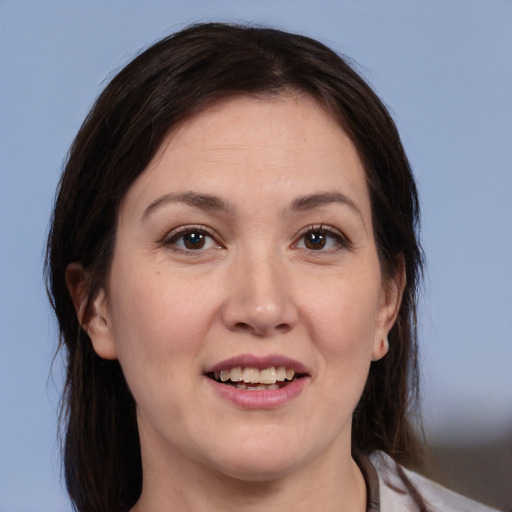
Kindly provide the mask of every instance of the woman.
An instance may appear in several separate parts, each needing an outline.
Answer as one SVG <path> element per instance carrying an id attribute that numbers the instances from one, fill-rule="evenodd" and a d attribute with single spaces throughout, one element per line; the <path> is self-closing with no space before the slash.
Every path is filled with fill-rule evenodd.
<path id="1" fill-rule="evenodd" d="M 266 510 L 489 510 L 443 490 L 396 464 L 415 461 L 419 448 L 409 421 L 417 397 L 416 294 L 423 256 L 415 233 L 420 215 L 415 184 L 395 126 L 384 106 L 359 76 L 333 52 L 314 40 L 270 29 L 208 24 L 191 27 L 155 44 L 122 70 L 101 94 L 74 141 L 61 182 L 48 245 L 47 267 L 50 292 L 68 357 L 63 423 L 65 427 L 64 462 L 68 492 L 79 511 Z"/>

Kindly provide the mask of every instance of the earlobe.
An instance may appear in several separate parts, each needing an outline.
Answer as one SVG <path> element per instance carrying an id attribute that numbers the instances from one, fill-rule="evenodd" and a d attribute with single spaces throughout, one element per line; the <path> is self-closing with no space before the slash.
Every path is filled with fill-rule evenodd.
<path id="1" fill-rule="evenodd" d="M 387 353 L 389 350 L 389 342 L 387 334 L 386 336 L 382 338 L 375 343 L 373 348 L 372 355 L 372 361 L 377 361 L 384 357 Z"/>
<path id="2" fill-rule="evenodd" d="M 108 309 L 107 298 L 104 288 L 101 288 L 97 293 L 93 299 L 88 313 L 87 320 L 83 326 L 90 338 L 94 349 L 97 354 L 104 359 L 110 359 L 112 360 L 117 358 L 117 350 L 111 327 L 110 317 Z"/>
<path id="3" fill-rule="evenodd" d="M 399 312 L 403 293 L 406 284 L 405 263 L 404 265 L 403 255 L 400 259 L 400 263 L 397 267 L 395 275 L 383 284 L 380 308 L 378 318 L 375 340 L 372 352 L 372 360 L 377 361 L 386 355 L 389 350 L 389 344 L 388 335 L 396 320 Z"/>
<path id="4" fill-rule="evenodd" d="M 79 322 L 81 326 L 87 333 L 97 354 L 104 359 L 117 359 L 117 352 L 114 338 L 112 332 L 110 318 L 105 290 L 102 288 L 96 293 L 94 297 L 90 298 L 90 277 L 89 272 L 79 263 L 72 263 L 67 266 L 65 275 L 67 287 L 72 299 Z"/>

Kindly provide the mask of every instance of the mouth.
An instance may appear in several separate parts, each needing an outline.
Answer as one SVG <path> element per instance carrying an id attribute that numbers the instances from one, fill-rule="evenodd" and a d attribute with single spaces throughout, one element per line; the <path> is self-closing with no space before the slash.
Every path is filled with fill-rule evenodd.
<path id="1" fill-rule="evenodd" d="M 211 383 L 211 389 L 218 396 L 240 408 L 251 410 L 274 410 L 280 407 L 284 407 L 298 398 L 306 387 L 311 377 L 311 372 L 304 364 L 299 361 L 280 354 L 271 354 L 263 357 L 252 354 L 241 354 L 206 367 L 203 375 L 206 380 Z"/>
<path id="2" fill-rule="evenodd" d="M 295 369 L 285 366 L 271 366 L 260 369 L 249 366 L 236 366 L 206 373 L 206 376 L 219 383 L 242 390 L 253 391 L 262 391 L 282 389 L 297 380 L 308 376 L 302 373 L 298 373 Z"/>

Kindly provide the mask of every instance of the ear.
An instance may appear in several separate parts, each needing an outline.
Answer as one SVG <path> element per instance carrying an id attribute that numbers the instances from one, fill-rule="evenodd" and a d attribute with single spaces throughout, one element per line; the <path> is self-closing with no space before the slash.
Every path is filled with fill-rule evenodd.
<path id="1" fill-rule="evenodd" d="M 65 277 L 68 290 L 72 299 L 79 322 L 81 326 L 87 333 L 97 354 L 104 359 L 117 359 L 117 350 L 111 327 L 111 323 L 108 308 L 107 297 L 103 287 L 96 293 L 94 297 L 90 297 L 90 272 L 84 268 L 82 264 L 78 263 L 71 263 L 66 268 Z"/>
<path id="2" fill-rule="evenodd" d="M 401 255 L 394 275 L 389 278 L 383 280 L 379 307 L 377 316 L 375 338 L 372 353 L 372 361 L 377 361 L 386 355 L 389 349 L 388 334 L 395 322 L 398 314 L 406 281 L 405 264 L 403 255 Z"/>

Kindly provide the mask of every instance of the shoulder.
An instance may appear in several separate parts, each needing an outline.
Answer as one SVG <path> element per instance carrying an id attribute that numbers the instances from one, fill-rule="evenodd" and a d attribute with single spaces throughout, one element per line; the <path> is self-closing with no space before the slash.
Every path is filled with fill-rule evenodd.
<path id="1" fill-rule="evenodd" d="M 445 488 L 438 484 L 412 471 L 405 469 L 383 452 L 375 452 L 369 457 L 377 472 L 379 482 L 380 508 L 381 512 L 421 511 L 414 497 L 414 492 L 420 495 L 426 506 L 426 512 L 497 512 L 496 510 L 469 499 Z"/>

